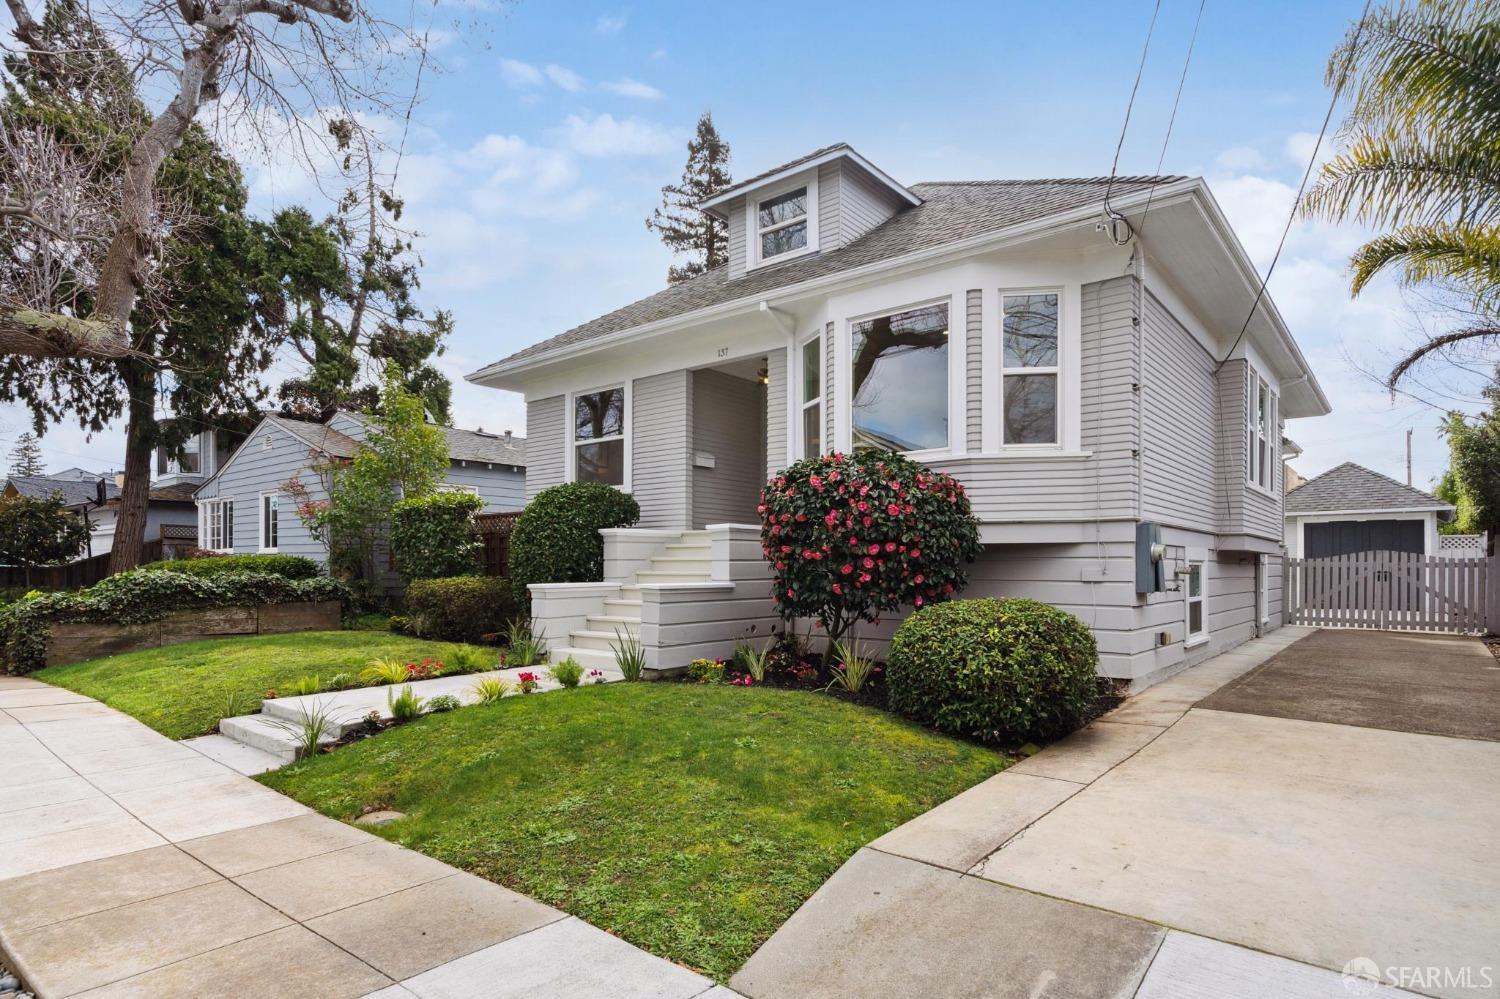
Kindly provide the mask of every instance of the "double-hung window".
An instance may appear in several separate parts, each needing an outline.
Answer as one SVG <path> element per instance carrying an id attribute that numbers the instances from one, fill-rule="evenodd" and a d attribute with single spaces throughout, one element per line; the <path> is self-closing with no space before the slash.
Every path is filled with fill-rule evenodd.
<path id="1" fill-rule="evenodd" d="M 202 523 L 203 547 L 216 551 L 230 551 L 233 547 L 234 527 L 233 523 L 234 505 L 232 500 L 221 499 L 202 502 Z"/>
<path id="2" fill-rule="evenodd" d="M 907 452 L 948 448 L 949 443 L 949 304 L 939 303 L 851 323 L 851 438 L 853 447 L 874 447 Z"/>
<path id="3" fill-rule="evenodd" d="M 802 371 L 800 404 L 802 431 L 800 458 L 812 457 L 823 453 L 822 440 L 823 433 L 822 380 L 821 374 L 823 341 L 821 336 L 814 336 L 803 344 L 801 356 Z"/>
<path id="4" fill-rule="evenodd" d="M 1187 641 L 1189 645 L 1206 639 L 1206 619 L 1204 597 L 1204 564 L 1200 562 L 1189 562 L 1185 589 L 1186 595 Z"/>
<path id="5" fill-rule="evenodd" d="M 807 249 L 809 244 L 809 188 L 802 186 L 759 201 L 756 205 L 755 216 L 758 259 L 762 262 Z"/>
<path id="6" fill-rule="evenodd" d="M 278 548 L 279 536 L 278 514 L 279 510 L 279 494 L 272 492 L 260 494 L 260 510 L 259 546 L 261 552 L 276 552 Z"/>
<path id="7" fill-rule="evenodd" d="M 1277 411 L 1277 399 L 1266 382 L 1251 368 L 1249 375 L 1247 479 L 1250 483 L 1268 491 L 1272 490 L 1274 479 L 1275 446 L 1278 434 Z"/>
<path id="8" fill-rule="evenodd" d="M 598 482 L 619 487 L 625 484 L 626 426 L 625 387 L 618 386 L 589 393 L 580 393 L 574 397 L 573 434 L 574 480 L 581 482 Z"/>
<path id="9" fill-rule="evenodd" d="M 1002 294 L 1002 367 L 1001 376 L 1003 443 L 1007 445 L 1056 445 L 1059 441 L 1059 294 L 1055 292 Z"/>

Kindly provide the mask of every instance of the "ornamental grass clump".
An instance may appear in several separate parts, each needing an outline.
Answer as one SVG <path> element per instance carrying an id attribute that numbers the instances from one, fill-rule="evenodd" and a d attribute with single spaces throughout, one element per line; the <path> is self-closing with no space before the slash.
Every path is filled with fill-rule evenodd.
<path id="1" fill-rule="evenodd" d="M 1098 698 L 1097 649 L 1093 634 L 1076 616 L 1031 599 L 963 599 L 925 608 L 906 619 L 893 637 L 885 673 L 889 708 L 925 725 L 950 734 L 1010 746 L 1061 737 L 1087 720 Z"/>
<path id="2" fill-rule="evenodd" d="M 980 552 L 978 527 L 962 484 L 947 474 L 934 472 L 895 452 L 862 449 L 851 455 L 836 453 L 802 460 L 776 476 L 762 490 L 760 506 L 762 551 L 774 569 L 773 594 L 783 619 L 812 618 L 819 622 L 830 640 L 824 672 L 837 643 L 857 621 L 872 622 L 905 606 L 920 608 L 953 596 L 967 584 L 967 567 Z"/>

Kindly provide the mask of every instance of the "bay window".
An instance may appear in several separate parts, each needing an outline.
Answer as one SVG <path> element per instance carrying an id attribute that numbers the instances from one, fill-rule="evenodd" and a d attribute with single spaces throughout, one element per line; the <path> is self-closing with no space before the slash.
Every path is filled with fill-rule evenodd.
<path id="1" fill-rule="evenodd" d="M 919 451 L 949 447 L 949 307 L 943 302 L 851 323 L 851 440 L 854 447 L 876 447 L 902 451 Z"/>
<path id="2" fill-rule="evenodd" d="M 821 376 L 823 341 L 821 336 L 814 336 L 803 345 L 801 358 L 802 370 L 800 403 L 802 427 L 801 450 L 800 458 L 812 457 L 823 453 L 822 441 L 823 433 L 822 380 Z"/>
<path id="3" fill-rule="evenodd" d="M 574 480 L 581 482 L 598 482 L 619 487 L 625 484 L 625 390 L 623 385 L 598 391 L 574 396 L 574 429 L 573 434 Z"/>
<path id="4" fill-rule="evenodd" d="M 1055 292 L 1002 295 L 1001 408 L 1004 445 L 1055 445 L 1059 443 L 1059 294 Z"/>

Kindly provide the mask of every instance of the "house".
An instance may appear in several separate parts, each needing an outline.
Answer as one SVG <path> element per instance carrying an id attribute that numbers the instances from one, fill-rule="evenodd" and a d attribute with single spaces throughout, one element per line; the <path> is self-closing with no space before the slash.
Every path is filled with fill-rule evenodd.
<path id="1" fill-rule="evenodd" d="M 214 551 L 239 553 L 280 552 L 326 561 L 326 547 L 307 532 L 285 492 L 285 484 L 295 476 L 308 488 L 311 499 L 327 499 L 320 482 L 308 469 L 321 461 L 352 458 L 369 432 L 366 416 L 340 410 L 323 423 L 267 414 L 231 456 L 196 490 L 200 546 Z M 510 434 L 499 435 L 442 427 L 450 449 L 450 466 L 444 488 L 469 491 L 484 498 L 486 511 L 519 510 L 523 504 L 525 441 Z"/>
<path id="2" fill-rule="evenodd" d="M 1304 482 L 1285 495 L 1285 544 L 1290 558 L 1323 558 L 1372 551 L 1392 551 L 1431 556 L 1445 554 L 1438 524 L 1452 520 L 1455 507 L 1426 492 L 1352 462 L 1346 462 Z M 1484 546 L 1475 543 L 1473 551 L 1461 554 L 1484 555 Z"/>
<path id="3" fill-rule="evenodd" d="M 872 444 L 896 447 L 966 483 L 985 547 L 965 595 L 1025 595 L 1065 608 L 1089 623 L 1099 641 L 1102 673 L 1142 686 L 1281 624 L 1282 421 L 1327 414 L 1329 403 L 1203 179 L 1177 176 L 901 183 L 845 144 L 838 143 L 738 183 L 701 203 L 728 223 L 729 263 L 525 348 L 468 376 L 478 384 L 525 394 L 528 444 L 526 495 L 570 479 L 606 482 L 633 493 L 643 509 L 639 527 L 606 533 L 605 582 L 533 587 L 533 610 L 558 652 L 606 662 L 618 628 L 637 632 L 653 668 L 675 668 L 700 655 L 728 655 L 737 639 L 765 634 L 776 622 L 756 527 L 757 492 L 767 476 L 804 456 Z M 859 636 L 879 643 L 895 625 L 888 620 Z"/>
<path id="4" fill-rule="evenodd" d="M 89 541 L 80 558 L 107 553 L 111 551 L 120 489 L 113 472 L 91 474 L 82 469 L 72 468 L 53 475 L 27 476 L 8 476 L 1 491 L 5 497 L 25 496 L 37 499 L 47 499 L 56 495 L 61 497 L 64 507 L 83 519 L 90 529 Z"/>

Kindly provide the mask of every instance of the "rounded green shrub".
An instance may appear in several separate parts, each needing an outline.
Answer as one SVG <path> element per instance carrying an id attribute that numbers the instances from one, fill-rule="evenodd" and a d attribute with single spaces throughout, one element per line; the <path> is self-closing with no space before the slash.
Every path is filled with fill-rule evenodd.
<path id="1" fill-rule="evenodd" d="M 147 571 L 167 571 L 198 577 L 214 576 L 229 573 L 251 573 L 275 575 L 288 579 L 309 579 L 323 574 L 322 566 L 312 559 L 286 554 L 229 554 L 167 560 L 147 564 L 141 568 Z"/>
<path id="2" fill-rule="evenodd" d="M 473 517 L 485 507 L 485 501 L 475 494 L 463 492 L 438 492 L 430 495 L 401 500 L 392 507 L 391 550 L 395 570 L 407 581 L 479 574 L 482 542 Z"/>
<path id="3" fill-rule="evenodd" d="M 918 722 L 944 732 L 991 743 L 1014 744 L 1061 736 L 1078 727 L 1088 716 L 1097 696 L 1097 647 L 1092 633 L 1076 616 L 1030 599 L 963 599 L 927 606 L 905 619 L 892 640 L 886 674 L 889 707 Z"/>
<path id="4" fill-rule="evenodd" d="M 527 586 L 536 583 L 600 581 L 603 577 L 603 541 L 599 530 L 633 526 L 640 518 L 640 507 L 634 498 L 612 487 L 597 483 L 568 483 L 544 489 L 533 498 L 517 520 L 510 540 L 509 573 L 513 589 L 519 600 L 529 603 Z"/>
<path id="5" fill-rule="evenodd" d="M 405 595 L 405 612 L 399 629 L 422 637 L 451 641 L 479 641 L 484 635 L 501 631 L 517 611 L 509 581 L 500 578 L 477 576 L 457 576 L 435 579 L 415 580 L 408 585 Z"/>

